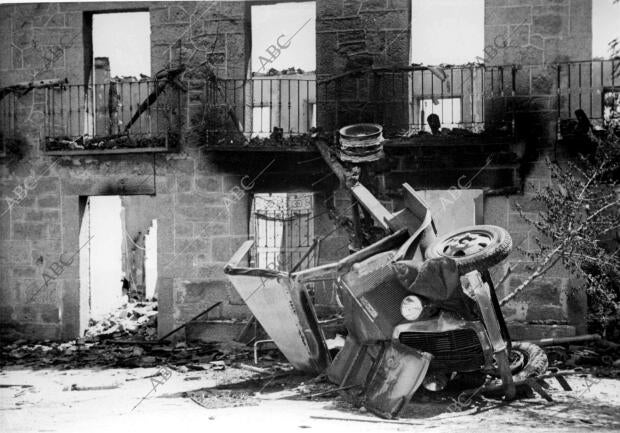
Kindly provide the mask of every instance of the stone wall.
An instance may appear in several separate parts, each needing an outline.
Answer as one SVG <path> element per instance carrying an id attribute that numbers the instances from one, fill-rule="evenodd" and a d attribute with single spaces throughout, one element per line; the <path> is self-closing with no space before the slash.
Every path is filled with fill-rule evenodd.
<path id="1" fill-rule="evenodd" d="M 171 154 L 67 157 L 47 157 L 41 150 L 42 92 L 30 92 L 19 99 L 16 107 L 21 145 L 1 161 L 0 186 L 4 199 L 0 221 L 0 322 L 27 336 L 39 338 L 76 338 L 80 322 L 79 254 L 69 260 L 80 247 L 80 214 L 86 195 L 140 195 L 128 204 L 141 207 L 135 219 L 158 218 L 159 277 L 157 285 L 160 296 L 159 333 L 165 333 L 219 299 L 225 301 L 212 317 L 241 318 L 249 313 L 222 274 L 222 267 L 240 243 L 248 238 L 248 221 L 251 192 L 282 192 L 282 184 L 290 191 L 314 191 L 327 200 L 338 185 L 320 160 L 308 163 L 316 154 L 291 152 L 269 153 L 208 152 L 204 147 L 204 137 L 192 133 L 194 116 L 200 114 L 204 64 L 221 76 L 244 77 L 249 53 L 249 5 L 242 2 L 193 2 L 137 3 L 56 3 L 0 6 L 0 87 L 31 79 L 68 78 L 73 83 L 83 83 L 88 69 L 90 12 L 150 10 L 152 72 L 182 63 L 188 66 L 188 91 L 182 105 L 184 128 L 180 148 Z M 505 48 L 486 61 L 490 64 L 531 63 L 518 87 L 519 95 L 541 97 L 517 118 L 517 131 L 525 130 L 526 159 L 521 172 L 526 181 L 523 195 L 487 196 L 484 201 L 484 222 L 507 227 L 516 243 L 525 249 L 533 246 L 533 233 L 516 212 L 516 202 L 533 215 L 540 208 L 532 199 L 533 187 L 549 183 L 549 175 L 539 157 L 553 147 L 555 118 L 549 109 L 548 61 L 589 59 L 591 0 L 486 0 L 485 37 L 487 48 L 501 40 L 496 35 L 512 31 L 508 37 L 518 48 Z M 318 79 L 367 66 L 407 65 L 409 61 L 411 3 L 406 0 L 317 0 L 317 69 Z M 583 300 L 570 300 L 567 273 L 559 268 L 509 305 L 505 310 L 513 320 L 557 319 L 578 323 L 583 317 Z M 390 189 L 409 179 L 415 189 L 448 189 L 463 174 L 454 168 L 460 163 L 442 158 L 440 151 L 422 152 L 418 149 L 394 159 L 398 165 L 384 182 Z M 337 259 L 346 252 L 347 236 L 338 229 L 323 242 L 321 262 Z M 334 89 L 323 94 L 318 90 L 318 123 L 326 129 L 334 128 Z M 480 178 L 484 185 L 514 183 L 513 161 Z M 515 251 L 510 261 L 516 269 L 504 292 L 527 275 L 525 258 Z M 315 233 L 327 235 L 334 229 L 321 203 L 317 204 Z M 254 176 L 276 159 L 251 190 L 238 194 L 242 176 Z M 444 176 L 421 175 L 418 169 L 443 160 L 435 172 L 445 170 Z M 339 191 L 334 197 L 340 209 L 347 209 L 348 195 Z M 477 151 L 468 162 L 468 175 L 483 161 Z M 329 305 L 331 293 L 327 289 L 317 295 L 321 304 Z M 527 130 L 520 125 L 535 125 Z"/>
<path id="2" fill-rule="evenodd" d="M 21 147 L 11 150 L 0 166 L 0 184 L 3 200 L 0 221 L 0 322 L 5 332 L 32 338 L 73 338 L 78 336 L 86 294 L 80 289 L 79 272 L 81 215 L 87 195 L 122 195 L 126 206 L 127 226 L 134 229 L 153 219 L 158 219 L 158 255 L 159 331 L 162 335 L 218 300 L 224 303 L 209 315 L 213 318 L 246 318 L 249 312 L 223 275 L 223 266 L 240 244 L 247 239 L 250 202 L 252 192 L 316 191 L 317 195 L 315 233 L 320 236 L 334 231 L 323 203 L 334 187 L 334 180 L 325 176 L 328 169 L 311 153 L 247 154 L 206 152 L 202 137 L 192 134 L 190 118 L 201 106 L 200 80 L 204 79 L 204 67 L 196 67 L 207 60 L 214 71 L 223 76 L 244 74 L 249 45 L 247 5 L 241 2 L 173 2 L 167 3 L 126 3 L 6 5 L 0 7 L 0 31 L 4 32 L 0 70 L 0 87 L 32 79 L 67 78 L 73 83 L 85 83 L 85 61 L 88 57 L 89 12 L 149 10 L 151 18 L 152 72 L 182 63 L 188 66 L 187 82 L 190 90 L 183 102 L 184 128 L 179 150 L 168 154 L 101 155 L 50 157 L 41 150 L 41 118 L 44 102 L 37 91 L 18 98 L 17 115 Z M 332 260 L 335 251 L 346 252 L 346 236 L 337 230 L 325 240 L 321 261 Z M 241 181 L 244 176 L 255 177 L 268 165 L 268 170 L 257 179 L 253 189 L 243 190 Z M 319 296 L 328 300 L 328 293 Z"/>
<path id="3" fill-rule="evenodd" d="M 520 217 L 517 208 L 518 204 L 527 215 L 534 218 L 543 207 L 539 202 L 533 201 L 535 191 L 551 182 L 550 173 L 544 161 L 545 157 L 562 157 L 562 148 L 556 148 L 557 107 L 565 102 L 557 97 L 557 62 L 591 60 L 592 32 L 592 0 L 524 0 L 485 0 L 485 63 L 493 65 L 517 65 L 515 96 L 510 101 L 515 112 L 515 127 L 517 135 L 525 144 L 521 169 L 523 184 L 522 194 L 505 197 L 487 197 L 485 201 L 484 222 L 509 228 L 515 244 L 526 250 L 534 249 L 537 232 Z M 531 287 L 511 301 L 504 310 L 510 320 L 525 321 L 565 321 L 576 326 L 578 332 L 585 331 L 586 296 L 570 289 L 577 283 L 570 279 L 568 271 L 557 265 L 542 278 L 533 283 Z M 494 271 L 501 276 L 508 266 L 512 266 L 513 274 L 499 292 L 500 298 L 519 285 L 533 269 L 533 265 L 520 251 L 514 251 L 509 262 Z"/>
<path id="4" fill-rule="evenodd" d="M 592 0 L 528 0 L 524 1 L 496 0 L 485 0 L 485 43 L 484 58 L 485 64 L 496 65 L 518 65 L 515 90 L 516 96 L 512 101 L 516 114 L 516 132 L 531 141 L 535 148 L 547 148 L 555 142 L 558 99 L 556 95 L 557 73 L 556 64 L 560 62 L 590 60 L 592 56 Z"/>

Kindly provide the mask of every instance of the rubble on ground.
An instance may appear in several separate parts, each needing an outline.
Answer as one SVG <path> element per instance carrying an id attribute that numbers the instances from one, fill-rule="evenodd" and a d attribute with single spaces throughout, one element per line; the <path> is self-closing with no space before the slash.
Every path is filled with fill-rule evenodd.
<path id="1" fill-rule="evenodd" d="M 595 376 L 602 377 L 620 378 L 620 344 L 603 339 L 586 345 L 556 345 L 543 347 L 549 360 L 550 367 L 562 369 L 589 369 Z"/>
<path id="2" fill-rule="evenodd" d="M 63 343 L 47 341 L 35 343 L 20 341 L 4 346 L 0 352 L 0 367 L 14 366 L 27 367 L 35 369 L 54 367 L 65 369 L 95 367 L 119 367 L 124 368 L 150 367 L 166 364 L 178 371 L 217 369 L 239 360 L 249 360 L 251 356 L 251 349 L 243 347 L 232 351 L 229 346 L 218 343 L 206 343 L 189 346 L 182 342 L 172 345 L 166 343 L 150 344 L 105 340 L 94 342 L 86 342 L 81 339 Z"/>
<path id="3" fill-rule="evenodd" d="M 194 370 L 217 369 L 236 361 L 251 359 L 252 349 L 242 344 L 231 342 L 191 343 L 181 342 L 173 343 L 157 340 L 157 302 L 134 302 L 125 304 L 99 321 L 92 321 L 83 338 L 66 342 L 55 342 L 48 340 L 40 342 L 29 342 L 25 340 L 19 340 L 3 346 L 0 352 L 0 366 L 18 365 L 23 367 L 44 368 L 52 366 L 65 369 L 97 366 L 135 368 L 140 367 L 151 367 L 167 363 L 171 368 L 183 371 Z M 204 366 L 210 363 L 214 365 Z"/>
<path id="4" fill-rule="evenodd" d="M 260 402 L 249 393 L 245 392 L 237 392 L 228 390 L 204 389 L 205 390 L 194 391 L 190 393 L 187 393 L 187 397 L 202 407 L 209 409 L 229 407 L 252 406 L 257 406 Z"/>
<path id="5" fill-rule="evenodd" d="M 115 135 L 90 137 L 88 136 L 82 136 L 75 139 L 71 137 L 47 137 L 45 144 L 46 151 L 65 151 L 88 150 L 116 149 L 119 148 L 165 148 L 166 144 L 166 137 L 135 136 L 131 136 L 127 134 L 119 134 Z"/>
<path id="6" fill-rule="evenodd" d="M 89 326 L 86 330 L 84 335 L 86 339 L 103 338 L 117 338 L 127 336 L 134 336 L 139 337 L 145 340 L 155 339 L 157 335 L 157 301 L 144 301 L 142 302 L 130 302 L 115 310 L 100 320 L 90 320 Z"/>

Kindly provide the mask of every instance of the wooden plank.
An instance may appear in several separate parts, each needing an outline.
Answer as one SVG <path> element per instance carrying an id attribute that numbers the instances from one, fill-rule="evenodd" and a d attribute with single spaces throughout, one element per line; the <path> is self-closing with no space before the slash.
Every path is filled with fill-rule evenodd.
<path id="1" fill-rule="evenodd" d="M 224 269 L 237 267 L 252 246 L 255 241 L 251 239 L 244 242 L 234 254 L 231 258 L 228 263 Z"/>
<path id="2" fill-rule="evenodd" d="M 423 199 L 408 183 L 403 183 L 404 195 L 404 199 L 405 207 L 410 210 L 414 217 L 418 218 L 420 225 L 426 217 L 426 215 L 430 208 Z"/>
<path id="3" fill-rule="evenodd" d="M 410 233 L 414 233 L 419 227 L 421 223 L 413 214 L 409 209 L 403 209 L 391 215 L 386 221 L 391 230 L 397 230 L 405 228 L 409 230 Z"/>
<path id="4" fill-rule="evenodd" d="M 346 184 L 348 176 L 346 171 L 339 161 L 332 157 L 332 155 L 326 143 L 322 141 L 317 141 L 316 146 L 322 157 L 326 163 L 338 178 L 342 184 Z"/>
<path id="5" fill-rule="evenodd" d="M 338 262 L 334 263 L 326 264 L 304 270 L 295 272 L 296 273 L 291 274 L 293 279 L 298 282 L 303 282 L 312 280 L 323 279 L 334 279 L 338 277 Z"/>
<path id="6" fill-rule="evenodd" d="M 563 376 L 560 375 L 556 375 L 555 378 L 561 386 L 565 391 L 572 391 L 572 389 L 571 387 Z"/>
<path id="7" fill-rule="evenodd" d="M 393 216 L 370 192 L 362 184 L 358 183 L 349 188 L 360 204 L 366 209 L 380 226 L 389 231 L 391 228 L 388 222 Z"/>

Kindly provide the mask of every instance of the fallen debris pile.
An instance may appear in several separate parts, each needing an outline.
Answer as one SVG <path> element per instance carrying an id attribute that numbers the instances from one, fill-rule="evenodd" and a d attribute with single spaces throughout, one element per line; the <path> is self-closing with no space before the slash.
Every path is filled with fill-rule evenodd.
<path id="1" fill-rule="evenodd" d="M 187 397 L 202 407 L 209 409 L 230 407 L 251 406 L 257 406 L 260 402 L 250 394 L 246 392 L 239 392 L 228 390 L 206 389 L 188 393 Z"/>
<path id="2" fill-rule="evenodd" d="M 251 359 L 252 349 L 243 344 L 234 342 L 194 342 L 190 344 L 184 342 L 170 343 L 168 338 L 183 328 L 188 322 L 157 339 L 157 302 L 129 302 L 98 321 L 91 320 L 90 327 L 86 329 L 83 338 L 67 342 L 53 342 L 49 340 L 32 343 L 22 339 L 3 346 L 0 352 L 0 366 L 16 365 L 37 368 L 56 366 L 67 369 L 94 366 L 119 367 L 133 368 L 138 367 L 150 367 L 166 364 L 179 371 L 202 370 L 208 369 L 200 364 L 212 363 L 208 368 L 222 369 L 234 362 Z M 190 322 L 206 314 L 220 303 L 216 303 L 190 320 Z"/>
<path id="3" fill-rule="evenodd" d="M 81 136 L 75 139 L 71 137 L 47 137 L 45 143 L 46 151 L 65 151 L 88 150 L 116 149 L 121 148 L 166 148 L 166 140 L 171 140 L 174 138 L 171 134 L 169 137 L 159 136 L 136 135 L 132 136 L 125 134 L 116 134 L 118 135 L 100 136 Z"/>
<path id="4" fill-rule="evenodd" d="M 260 376 L 255 376 L 246 380 L 222 384 L 214 388 L 205 388 L 183 393 L 181 395 L 208 409 L 227 407 L 252 406 L 257 405 L 264 400 L 280 400 L 331 399 L 338 396 L 339 388 L 328 382 L 324 375 L 312 377 L 294 370 L 289 364 L 275 364 L 268 368 L 260 368 Z M 232 364 L 232 368 L 248 369 L 246 364 Z"/>
<path id="5" fill-rule="evenodd" d="M 546 352 L 551 366 L 562 369 L 589 368 L 597 377 L 605 377 L 620 378 L 620 344 L 601 339 L 601 340 L 585 345 L 550 345 L 543 348 Z"/>
<path id="6" fill-rule="evenodd" d="M 27 343 L 22 340 L 3 347 L 0 353 L 0 367 L 15 365 L 37 369 L 53 366 L 64 369 L 94 367 L 92 366 L 129 368 L 152 367 L 165 364 L 178 371 L 185 372 L 192 370 L 222 369 L 234 362 L 251 359 L 251 349 L 239 344 L 223 343 L 207 343 L 188 346 L 184 341 L 173 345 L 162 343 L 102 340 L 94 342 L 88 342 L 82 339 L 62 343 L 46 341 L 38 343 Z"/>
<path id="7" fill-rule="evenodd" d="M 154 339 L 157 335 L 157 301 L 150 302 L 146 301 L 144 302 L 130 302 L 115 310 L 99 321 L 91 319 L 89 325 L 85 332 L 85 336 L 87 340 L 98 338 L 102 339 L 109 338 L 117 338 L 127 336 L 136 336 L 146 340 Z"/>

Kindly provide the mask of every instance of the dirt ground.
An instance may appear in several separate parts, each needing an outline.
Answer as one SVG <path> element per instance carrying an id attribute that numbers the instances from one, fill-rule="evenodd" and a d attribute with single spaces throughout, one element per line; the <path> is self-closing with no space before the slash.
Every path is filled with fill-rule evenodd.
<path id="1" fill-rule="evenodd" d="M 316 394 L 333 388 L 326 383 L 290 373 L 258 373 L 230 366 L 214 365 L 208 370 L 186 372 L 160 368 L 106 369 L 33 369 L 16 366 L 4 367 L 0 373 L 0 430 L 4 432 L 108 432 L 213 431 L 226 432 L 251 431 L 289 432 L 305 429 L 334 432 L 416 431 L 426 429 L 434 432 L 477 431 L 500 432 L 549 431 L 620 431 L 620 382 L 616 379 L 601 379 L 590 376 L 571 376 L 568 381 L 574 390 L 565 392 L 555 380 L 548 380 L 554 402 L 548 402 L 539 396 L 506 404 L 493 400 L 482 399 L 462 412 L 450 412 L 450 396 L 419 391 L 397 421 L 386 421 L 353 406 L 344 393 L 307 398 L 307 394 Z"/>

